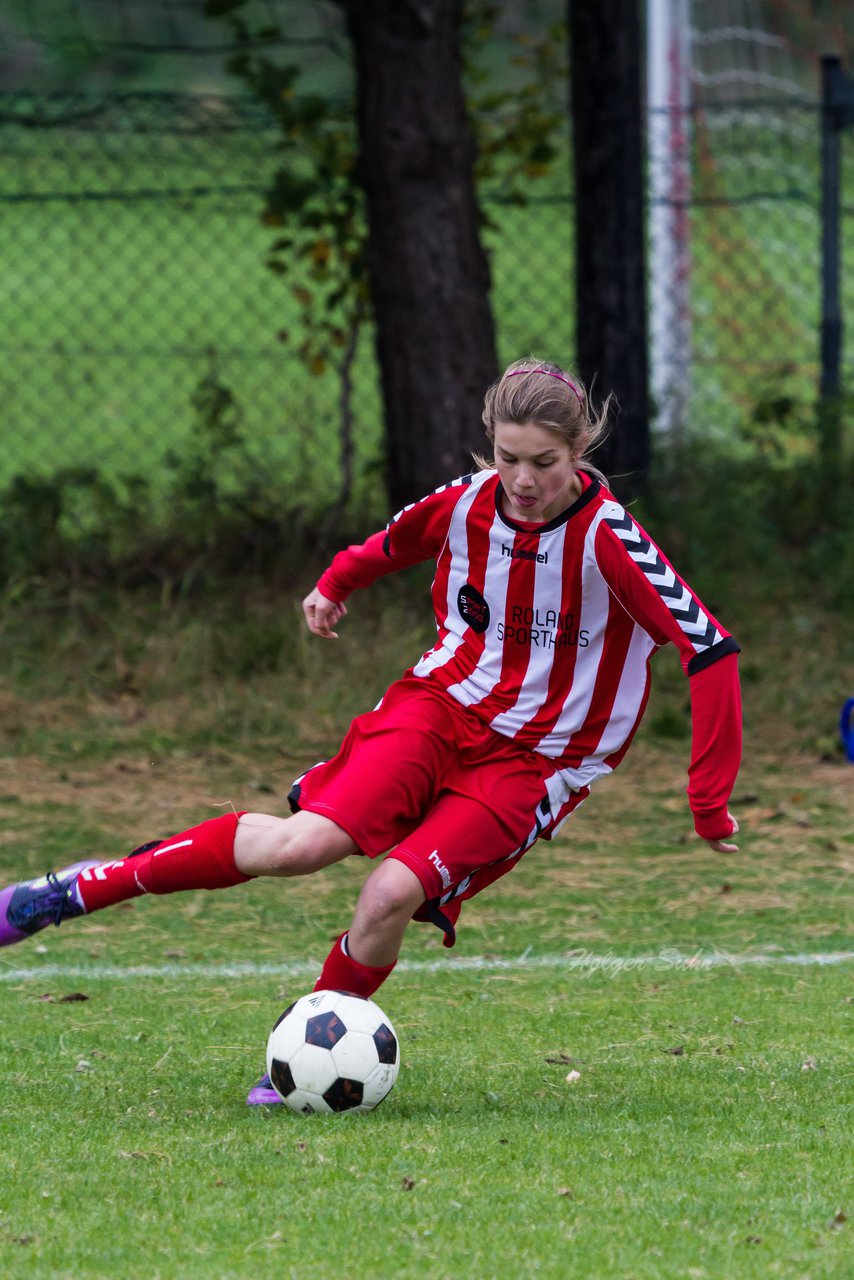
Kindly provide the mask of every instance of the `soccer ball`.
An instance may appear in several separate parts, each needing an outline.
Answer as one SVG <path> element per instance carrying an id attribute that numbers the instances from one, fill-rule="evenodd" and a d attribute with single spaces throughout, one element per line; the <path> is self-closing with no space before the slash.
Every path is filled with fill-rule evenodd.
<path id="1" fill-rule="evenodd" d="M 391 1022 L 373 1001 L 346 993 L 326 990 L 305 995 L 289 1006 L 274 1025 L 267 1043 L 267 1068 L 273 1086 L 287 1107 L 301 1114 L 372 1110 L 386 1097 L 397 1079 L 400 1062 L 398 1039 Z"/>

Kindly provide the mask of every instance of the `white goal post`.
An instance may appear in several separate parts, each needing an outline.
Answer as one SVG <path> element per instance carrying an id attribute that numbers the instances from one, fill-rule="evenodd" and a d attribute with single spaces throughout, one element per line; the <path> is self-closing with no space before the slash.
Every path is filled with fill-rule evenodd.
<path id="1" fill-rule="evenodd" d="M 685 431 L 691 388 L 691 331 L 689 203 L 691 191 L 691 38 L 690 0 L 647 0 L 647 128 L 648 132 L 650 385 L 655 404 L 654 428 L 676 441 Z"/>

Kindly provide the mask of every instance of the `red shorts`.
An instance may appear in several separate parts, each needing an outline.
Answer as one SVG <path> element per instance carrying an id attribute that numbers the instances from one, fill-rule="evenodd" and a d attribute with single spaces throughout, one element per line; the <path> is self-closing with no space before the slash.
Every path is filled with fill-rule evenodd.
<path id="1" fill-rule="evenodd" d="M 327 816 L 350 835 L 360 851 L 373 859 L 389 850 L 418 876 L 429 901 L 469 897 L 510 869 L 540 835 L 547 835 L 588 792 L 576 793 L 555 812 L 553 799 L 560 790 L 546 783 L 555 776 L 553 763 L 494 731 L 428 681 L 408 675 L 391 686 L 378 708 L 354 719 L 337 755 L 309 770 L 297 783 L 291 796 L 294 807 Z"/>

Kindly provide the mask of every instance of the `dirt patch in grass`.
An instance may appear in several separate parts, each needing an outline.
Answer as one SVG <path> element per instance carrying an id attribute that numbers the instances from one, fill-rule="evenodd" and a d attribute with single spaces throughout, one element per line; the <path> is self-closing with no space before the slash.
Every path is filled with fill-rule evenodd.
<path id="1" fill-rule="evenodd" d="M 635 884 L 651 883 L 663 874 L 686 873 L 760 859 L 766 885 L 764 905 L 774 905 L 783 880 L 854 869 L 854 807 L 851 803 L 854 768 L 845 763 L 799 760 L 795 767 L 785 767 L 773 756 L 753 756 L 747 761 L 732 801 L 742 829 L 738 859 L 713 854 L 693 833 L 684 793 L 687 753 L 682 745 L 664 748 L 646 744 L 629 759 L 619 775 L 602 783 L 552 844 L 550 855 L 538 853 L 539 869 L 557 880 L 569 875 L 577 885 L 607 886 L 618 864 L 625 864 L 627 850 L 633 848 L 632 873 Z M 77 812 L 121 841 L 165 833 L 232 808 L 288 813 L 286 795 L 294 778 L 317 759 L 317 753 L 243 752 L 215 748 L 200 752 L 174 752 L 158 757 L 136 751 L 118 754 L 107 762 L 72 761 L 66 764 L 34 754 L 6 755 L 0 759 L 2 821 L 0 847 L 14 848 L 31 838 L 38 814 L 70 822 Z M 667 856 L 663 864 L 655 845 Z"/>
<path id="2" fill-rule="evenodd" d="M 129 840 L 153 838 L 232 809 L 288 813 L 286 796 L 293 779 L 313 761 L 307 755 L 302 763 L 275 761 L 261 769 L 256 759 L 215 749 L 209 752 L 158 758 L 138 754 L 118 755 L 108 763 L 77 762 L 64 765 L 32 755 L 3 757 L 0 762 L 2 777 L 0 847 L 18 847 L 30 837 L 39 817 L 72 822 L 75 814 L 85 814 L 87 827 L 95 825 L 115 834 L 119 849 Z"/>
<path id="3" fill-rule="evenodd" d="M 671 922 L 724 923 L 734 915 L 758 925 L 783 915 L 800 937 L 840 931 L 854 878 L 854 767 L 834 753 L 833 731 L 840 687 L 848 687 L 838 627 L 818 630 L 824 645 L 808 670 L 796 643 L 801 623 L 776 616 L 752 622 L 761 633 L 763 662 L 752 656 L 751 625 L 744 626 L 745 752 L 732 806 L 742 828 L 738 855 L 717 855 L 695 836 L 685 794 L 690 748 L 688 688 L 677 662 L 657 662 L 653 704 L 631 753 L 615 777 L 603 780 L 554 842 L 542 842 L 497 889 L 477 901 L 481 922 L 541 917 L 544 929 L 556 901 L 566 934 L 585 940 L 608 936 L 624 926 L 637 938 Z M 55 659 L 27 680 L 6 675 L 0 690 L 0 856 L 9 868 L 43 870 L 41 850 L 112 856 L 230 809 L 288 813 L 286 795 L 294 778 L 337 747 L 350 714 L 371 702 L 373 691 L 397 674 L 397 648 L 416 650 L 409 637 L 399 644 L 392 624 L 370 629 L 354 606 L 351 631 L 340 647 L 304 645 L 286 670 L 220 679 L 204 663 L 205 644 L 196 632 L 153 640 L 158 628 L 125 636 L 123 663 L 88 664 L 85 645 Z M 306 901 L 316 905 L 324 876 L 305 889 Z M 353 866 L 340 873 L 361 882 L 365 867 Z"/>

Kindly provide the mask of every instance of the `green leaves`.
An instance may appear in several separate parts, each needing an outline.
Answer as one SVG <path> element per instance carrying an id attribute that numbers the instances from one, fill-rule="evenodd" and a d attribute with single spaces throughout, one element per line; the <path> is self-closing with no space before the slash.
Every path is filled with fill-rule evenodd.
<path id="1" fill-rule="evenodd" d="M 366 248 L 367 226 L 362 190 L 357 177 L 358 146 L 352 98 L 306 88 L 302 65 L 276 61 L 263 41 L 275 34 L 281 47 L 287 44 L 288 32 L 260 26 L 247 0 L 209 0 L 205 12 L 230 24 L 241 45 L 228 67 L 270 110 L 279 125 L 281 163 L 266 194 L 261 221 L 277 233 L 265 258 L 267 269 L 287 283 L 301 310 L 299 324 L 279 335 L 314 374 L 335 367 L 346 389 L 346 357 L 371 310 Z M 468 0 L 464 7 L 461 50 L 469 93 L 469 106 L 478 145 L 476 178 L 498 183 L 502 201 L 524 206 L 530 198 L 531 185 L 549 176 L 561 151 L 559 139 L 566 126 L 565 78 L 566 42 L 564 26 L 558 22 L 532 34 L 521 31 L 510 37 L 508 55 L 495 59 L 507 37 L 495 30 L 504 10 L 492 0 Z"/>
<path id="2" fill-rule="evenodd" d="M 466 6 L 464 58 L 469 92 L 469 107 L 478 143 L 476 173 L 479 180 L 492 180 L 499 184 L 501 199 L 522 206 L 531 198 L 531 183 L 549 176 L 561 152 L 559 141 L 567 126 L 566 77 L 567 39 L 564 25 L 556 22 L 534 35 L 520 31 L 510 38 L 510 55 L 498 64 L 494 55 L 499 39 L 495 26 L 500 7 L 477 0 Z"/>

